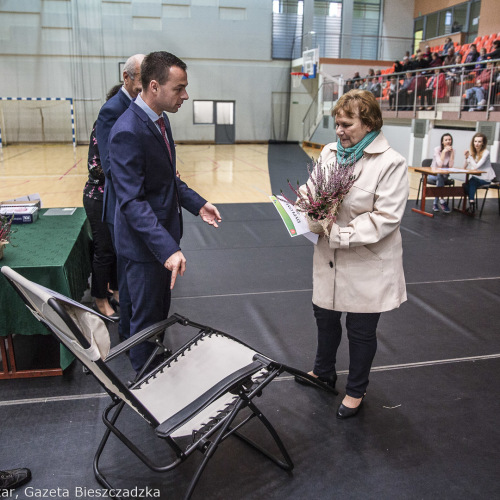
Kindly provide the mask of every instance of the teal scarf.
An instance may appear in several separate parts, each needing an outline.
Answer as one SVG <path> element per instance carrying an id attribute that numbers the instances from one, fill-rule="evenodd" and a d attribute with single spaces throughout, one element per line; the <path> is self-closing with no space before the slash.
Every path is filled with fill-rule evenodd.
<path id="1" fill-rule="evenodd" d="M 356 163 L 363 155 L 365 148 L 379 135 L 380 131 L 371 131 L 365 135 L 365 136 L 360 142 L 353 146 L 348 148 L 344 148 L 341 144 L 340 139 L 337 141 L 337 160 L 339 166 L 344 166 L 351 162 L 354 155 Z"/>

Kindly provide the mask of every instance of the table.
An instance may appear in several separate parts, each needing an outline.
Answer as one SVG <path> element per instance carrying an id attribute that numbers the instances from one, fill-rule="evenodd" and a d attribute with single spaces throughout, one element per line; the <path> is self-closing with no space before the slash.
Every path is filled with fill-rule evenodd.
<path id="1" fill-rule="evenodd" d="M 11 243 L 5 247 L 4 258 L 0 262 L 0 266 L 7 265 L 28 279 L 76 300 L 80 300 L 87 286 L 91 270 L 91 259 L 90 255 L 91 239 L 90 227 L 84 208 L 77 208 L 72 215 L 45 216 L 46 208 L 40 211 L 39 219 L 33 223 L 12 226 L 16 231 L 12 236 Z M 0 379 L 58 375 L 73 361 L 73 356 L 64 346 L 60 345 L 60 368 L 33 370 L 16 370 L 12 335 L 49 334 L 48 330 L 34 318 L 18 295 L 4 277 L 0 274 L 0 346 L 3 368 L 0 372 Z"/>
<path id="2" fill-rule="evenodd" d="M 446 186 L 440 187 L 427 185 L 427 179 L 428 175 L 449 174 L 455 173 L 466 174 L 466 183 L 468 180 L 470 175 L 480 175 L 486 171 L 478 170 L 470 170 L 460 169 L 460 171 L 456 171 L 448 169 L 438 169 L 430 167 L 408 167 L 417 172 L 422 174 L 422 189 L 420 209 L 416 208 L 412 208 L 413 211 L 429 217 L 434 217 L 434 214 L 425 210 L 425 203 L 428 196 L 445 198 L 450 197 L 459 197 L 463 199 L 463 202 L 461 212 L 465 213 L 466 209 L 467 198 L 461 185 L 459 186 Z"/>

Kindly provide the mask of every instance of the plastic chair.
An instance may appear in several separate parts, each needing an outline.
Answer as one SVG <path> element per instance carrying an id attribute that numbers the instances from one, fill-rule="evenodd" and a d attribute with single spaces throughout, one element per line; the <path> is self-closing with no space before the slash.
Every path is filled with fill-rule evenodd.
<path id="1" fill-rule="evenodd" d="M 497 191 L 499 208 L 499 215 L 500 213 L 500 163 L 492 162 L 491 165 L 495 173 L 495 178 L 488 184 L 478 187 L 476 193 L 476 201 L 477 199 L 479 190 L 484 190 L 485 192 L 482 203 L 479 216 L 481 217 L 489 190 L 492 189 Z"/>
<path id="2" fill-rule="evenodd" d="M 432 159 L 428 158 L 429 159 L 423 159 L 421 163 L 422 168 L 423 167 L 430 167 L 432 164 Z M 421 189 L 422 188 L 423 176 L 421 176 L 419 183 L 418 191 L 417 194 L 416 205 L 418 205 Z M 454 186 L 455 184 L 455 180 L 450 177 L 444 182 L 446 186 Z M 432 180 L 428 178 L 427 179 L 427 184 L 429 185 L 433 185 L 435 186 L 437 181 Z M 452 198 L 452 208 L 454 208 L 454 198 Z M 448 198 L 448 203 L 449 201 L 449 196 Z"/>
<path id="3" fill-rule="evenodd" d="M 274 361 L 227 334 L 209 327 L 201 325 L 175 314 L 137 334 L 111 349 L 109 333 L 101 315 L 90 309 L 55 292 L 30 281 L 8 267 L 3 265 L 1 271 L 23 300 L 34 316 L 48 328 L 84 365 L 111 397 L 111 403 L 104 411 L 102 416 L 106 429 L 94 458 L 93 470 L 98 482 L 110 491 L 114 489 L 99 467 L 101 455 L 111 434 L 115 435 L 126 447 L 148 467 L 155 472 L 167 472 L 179 465 L 196 451 L 203 453 L 203 458 L 190 483 L 185 498 L 190 498 L 207 463 L 224 440 L 231 436 L 237 437 L 284 470 L 293 470 L 293 464 L 285 447 L 273 426 L 256 406 L 254 400 L 262 394 L 268 384 L 285 371 L 306 379 L 324 390 L 335 391 L 307 374 Z M 157 348 L 133 382 L 124 382 L 107 363 L 120 356 L 124 358 L 128 349 L 146 340 L 154 341 Z M 167 445 L 168 459 L 160 465 L 134 442 L 124 429 L 128 429 L 131 435 L 140 435 L 140 431 L 129 422 L 124 426 L 117 427 L 116 423 L 126 405 L 135 412 L 124 412 L 124 417 L 130 417 L 153 428 L 157 438 Z M 167 351 L 162 341 L 165 331 L 174 324 L 193 329 L 195 335 L 172 355 L 153 368 L 156 355 Z M 273 439 L 281 455 L 279 459 L 240 432 L 243 427 L 254 418 L 261 422 Z M 245 414 L 234 425 L 235 417 Z"/>

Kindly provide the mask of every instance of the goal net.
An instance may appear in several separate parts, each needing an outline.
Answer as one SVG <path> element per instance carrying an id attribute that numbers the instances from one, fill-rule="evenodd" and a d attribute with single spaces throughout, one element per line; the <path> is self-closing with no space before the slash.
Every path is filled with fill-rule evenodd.
<path id="1" fill-rule="evenodd" d="M 54 97 L 50 98 L 32 97 L 0 97 L 0 148 L 8 144 L 21 143 L 72 143 L 76 146 L 75 137 L 73 102 L 73 98 L 60 98 Z"/>

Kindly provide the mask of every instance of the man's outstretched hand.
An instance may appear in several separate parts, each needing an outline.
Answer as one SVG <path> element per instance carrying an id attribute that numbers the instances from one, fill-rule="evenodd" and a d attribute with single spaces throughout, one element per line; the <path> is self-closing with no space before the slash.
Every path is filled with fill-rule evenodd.
<path id="1" fill-rule="evenodd" d="M 170 289 L 174 289 L 175 282 L 178 274 L 183 275 L 186 268 L 186 260 L 184 256 L 180 250 L 173 254 L 165 261 L 164 266 L 166 268 L 172 273 L 171 280 Z"/>
<path id="2" fill-rule="evenodd" d="M 202 220 L 210 225 L 212 225 L 217 228 L 220 221 L 221 223 L 221 217 L 219 212 L 217 208 L 211 203 L 208 202 L 200 209 L 199 214 Z"/>

